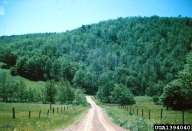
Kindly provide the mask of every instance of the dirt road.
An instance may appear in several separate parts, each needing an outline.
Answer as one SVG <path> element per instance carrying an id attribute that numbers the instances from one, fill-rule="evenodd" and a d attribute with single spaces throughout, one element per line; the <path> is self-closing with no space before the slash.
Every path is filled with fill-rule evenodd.
<path id="1" fill-rule="evenodd" d="M 86 98 L 89 103 L 90 103 L 92 107 L 86 115 L 81 121 L 79 125 L 78 126 L 74 126 L 66 128 L 64 131 L 125 131 L 127 130 L 123 129 L 112 123 L 111 122 L 109 119 L 100 107 L 96 105 L 94 101 L 92 100 L 90 96 L 87 96 Z"/>

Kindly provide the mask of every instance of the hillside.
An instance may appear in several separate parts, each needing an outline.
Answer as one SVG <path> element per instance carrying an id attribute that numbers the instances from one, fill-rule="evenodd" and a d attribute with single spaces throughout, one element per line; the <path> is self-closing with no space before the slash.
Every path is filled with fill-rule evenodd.
<path id="1" fill-rule="evenodd" d="M 36 81 L 41 80 L 45 81 L 49 79 L 53 79 L 57 81 L 61 79 L 67 80 L 75 87 L 83 87 L 89 93 L 96 93 L 99 89 L 103 89 L 111 84 L 122 84 L 129 89 L 135 95 L 162 95 L 164 86 L 176 78 L 177 72 L 183 69 L 186 59 L 187 54 L 190 53 L 192 41 L 192 18 L 184 18 L 180 17 L 176 18 L 172 17 L 163 17 L 153 16 L 151 17 L 135 17 L 119 18 L 115 20 L 102 21 L 97 24 L 85 25 L 76 29 L 62 33 L 29 34 L 14 36 L 4 36 L 0 37 L 0 61 L 5 63 L 4 68 L 11 68 L 11 75 L 19 75 L 28 79 Z"/>

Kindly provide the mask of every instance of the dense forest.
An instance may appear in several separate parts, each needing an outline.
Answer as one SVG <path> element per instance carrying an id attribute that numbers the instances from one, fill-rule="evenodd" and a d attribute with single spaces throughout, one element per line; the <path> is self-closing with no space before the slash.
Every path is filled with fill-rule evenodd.
<path id="1" fill-rule="evenodd" d="M 69 81 L 73 88 L 81 87 L 85 89 L 87 94 L 96 94 L 101 100 L 112 101 L 116 101 L 118 97 L 115 92 L 119 92 L 121 95 L 131 99 L 132 95 L 166 96 L 163 92 L 164 88 L 168 88 L 169 83 L 179 79 L 178 72 L 182 72 L 187 64 L 186 58 L 191 50 L 192 40 L 192 18 L 174 17 L 163 17 L 154 16 L 150 17 L 134 17 L 120 18 L 113 20 L 102 21 L 96 24 L 84 25 L 76 29 L 62 33 L 43 33 L 8 36 L 0 36 L 0 61 L 4 63 L 3 68 L 11 68 L 11 75 L 18 75 L 34 81 L 44 80 L 43 81 L 51 80 L 58 81 L 62 80 Z M 120 98 L 121 104 L 126 104 L 128 102 L 123 102 Z M 124 93 L 126 92 L 131 95 L 128 96 Z M 191 67 L 189 72 L 192 72 Z M 192 98 L 187 99 L 192 101 Z"/>

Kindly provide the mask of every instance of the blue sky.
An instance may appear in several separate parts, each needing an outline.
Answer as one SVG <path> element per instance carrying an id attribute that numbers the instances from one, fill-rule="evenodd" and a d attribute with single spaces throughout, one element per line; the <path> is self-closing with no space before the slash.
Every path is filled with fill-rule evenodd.
<path id="1" fill-rule="evenodd" d="M 32 33 L 58 32 L 64 32 L 67 30 L 71 30 L 87 24 L 97 23 L 100 21 L 111 19 L 115 19 L 119 17 L 138 16 L 150 16 L 154 15 L 170 17 L 178 17 L 179 14 L 183 17 L 192 17 L 192 0 L 0 0 L 0 36 L 7 35 L 16 35 Z"/>

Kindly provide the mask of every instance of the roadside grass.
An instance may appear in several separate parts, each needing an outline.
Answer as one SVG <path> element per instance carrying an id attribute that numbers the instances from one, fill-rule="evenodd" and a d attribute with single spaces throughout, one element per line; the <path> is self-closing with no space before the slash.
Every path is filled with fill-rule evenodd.
<path id="1" fill-rule="evenodd" d="M 153 124 L 182 124 L 182 111 L 177 111 L 169 109 L 170 110 L 166 110 L 166 107 L 164 107 L 161 105 L 155 105 L 152 100 L 152 97 L 142 96 L 137 96 L 136 98 L 135 96 L 136 104 L 132 105 L 132 106 L 125 106 L 123 107 L 119 105 L 115 104 L 101 103 L 100 100 L 98 100 L 93 97 L 92 98 L 94 101 L 104 109 L 110 118 L 112 118 L 112 121 L 123 128 L 135 131 L 152 131 L 154 130 L 153 126 L 155 125 Z M 184 124 L 192 124 L 192 112 L 188 111 L 185 111 L 184 120 Z M 160 119 L 160 110 L 163 109 L 162 115 L 162 119 Z M 149 117 L 149 109 L 150 111 L 150 120 Z M 143 118 L 142 115 L 142 108 L 143 110 Z M 137 113 L 137 108 L 138 110 L 138 116 Z M 130 111 L 130 107 L 131 107 L 131 113 Z"/>
<path id="2" fill-rule="evenodd" d="M 52 108 L 54 108 L 54 115 L 52 111 L 49 111 L 49 115 L 47 116 L 48 109 L 50 108 L 48 104 L 37 104 L 17 103 L 0 103 L 0 130 L 7 131 L 19 130 L 20 131 L 45 131 L 63 129 L 70 125 L 71 124 L 89 109 L 89 107 L 77 106 L 70 106 L 64 105 L 52 105 Z M 15 119 L 12 118 L 12 110 L 13 106 L 15 109 Z M 41 114 L 39 119 L 39 112 L 41 109 Z M 29 111 L 31 111 L 30 120 L 29 117 Z M 64 106 L 65 106 L 65 112 L 64 110 Z M 58 113 L 57 110 L 57 106 L 58 108 Z M 61 106 L 62 108 L 62 113 L 61 110 Z"/>

